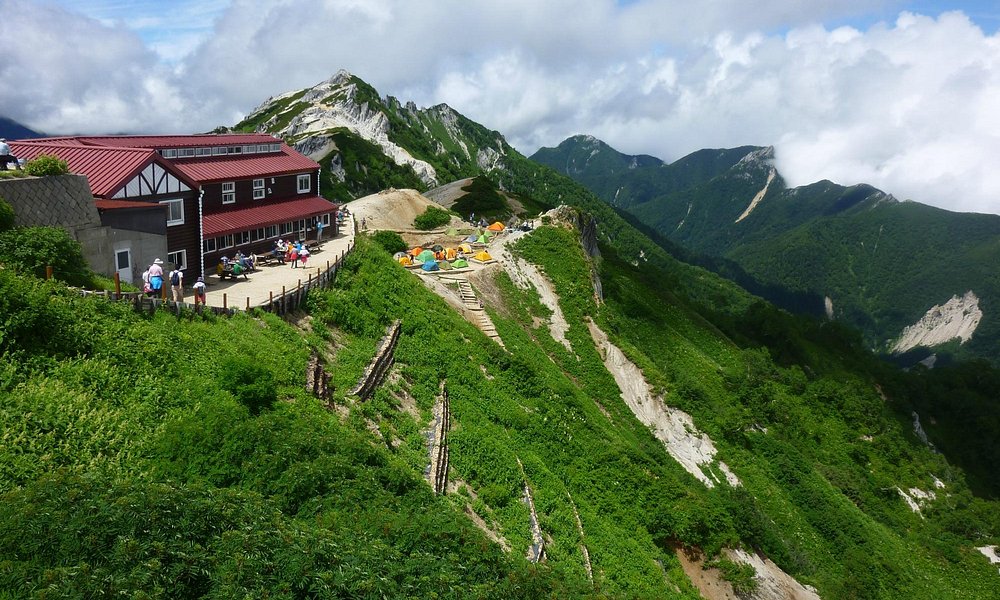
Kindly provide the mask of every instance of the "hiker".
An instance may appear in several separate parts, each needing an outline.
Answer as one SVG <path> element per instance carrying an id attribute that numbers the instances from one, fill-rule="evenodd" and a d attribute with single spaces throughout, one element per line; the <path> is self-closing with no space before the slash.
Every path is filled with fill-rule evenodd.
<path id="1" fill-rule="evenodd" d="M 295 245 L 289 245 L 289 255 L 288 257 L 291 262 L 291 268 L 297 268 L 299 257 L 299 252 Z"/>
<path id="2" fill-rule="evenodd" d="M 12 162 L 17 170 L 21 170 L 19 162 L 17 158 L 11 154 L 11 150 L 5 138 L 0 138 L 0 170 L 7 170 L 7 164 Z"/>
<path id="3" fill-rule="evenodd" d="M 363 230 L 367 230 L 367 224 L 366 217 L 363 217 L 361 221 L 361 229 Z"/>
<path id="4" fill-rule="evenodd" d="M 302 268 L 306 268 L 306 264 L 310 253 L 307 247 L 303 244 L 299 253 L 299 259 L 301 263 Z"/>
<path id="5" fill-rule="evenodd" d="M 318 220 L 316 224 L 316 229 L 317 233 L 316 236 L 316 240 L 317 244 L 321 242 L 323 229 L 324 228 L 324 224 L 322 220 Z"/>
<path id="6" fill-rule="evenodd" d="M 162 266 L 163 262 L 160 258 L 156 258 L 148 269 L 149 279 L 149 294 L 151 297 L 159 295 L 162 289 L 163 283 L 163 271 Z"/>
<path id="7" fill-rule="evenodd" d="M 175 264 L 175 268 L 169 273 L 169 277 L 173 301 L 178 303 L 183 302 L 183 273 Z"/>
<path id="8" fill-rule="evenodd" d="M 199 304 L 204 305 L 206 301 L 206 287 L 203 276 L 199 276 L 196 282 L 193 286 L 193 290 L 195 298 L 195 305 L 198 306 Z"/>

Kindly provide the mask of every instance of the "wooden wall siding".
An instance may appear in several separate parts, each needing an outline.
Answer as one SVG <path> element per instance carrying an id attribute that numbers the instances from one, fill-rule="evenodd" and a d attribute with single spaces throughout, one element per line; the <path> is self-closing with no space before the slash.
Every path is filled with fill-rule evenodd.
<path id="1" fill-rule="evenodd" d="M 187 250 L 187 268 L 184 275 L 192 283 L 200 273 L 200 230 L 198 214 L 198 202 L 196 197 L 184 198 L 184 225 L 167 226 L 167 244 L 169 252 L 176 252 L 182 250 Z M 161 257 L 165 262 L 167 257 Z"/>
<path id="2" fill-rule="evenodd" d="M 114 199 L 134 199 L 139 197 L 190 192 L 191 188 L 157 163 L 153 162 L 146 166 L 144 170 L 137 175 L 113 196 Z"/>
<path id="3" fill-rule="evenodd" d="M 241 208 L 247 208 L 263 205 L 274 201 L 298 197 L 317 196 L 318 192 L 315 185 L 315 172 L 310 173 L 311 186 L 309 193 L 299 194 L 297 190 L 297 178 L 299 174 L 265 177 L 265 198 L 257 200 L 253 200 L 253 179 L 235 180 L 235 203 L 227 204 L 222 204 L 222 182 L 203 184 L 204 195 L 203 200 L 205 213 L 210 213 Z"/>

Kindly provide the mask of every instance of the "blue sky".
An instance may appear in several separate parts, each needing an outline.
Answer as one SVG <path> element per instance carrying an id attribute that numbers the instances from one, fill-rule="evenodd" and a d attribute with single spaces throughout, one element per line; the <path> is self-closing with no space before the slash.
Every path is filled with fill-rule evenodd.
<path id="1" fill-rule="evenodd" d="M 957 210 L 1000 213 L 1000 170 L 993 167 L 1000 143 L 1000 1 L 945 2 L 882 0 L 577 0 L 156 0 L 0 0 L 0 40 L 7 40 L 0 68 L 0 114 L 38 130 L 54 133 L 147 132 L 193 132 L 234 124 L 269 97 L 311 86 L 346 68 L 388 95 L 425 106 L 443 103 L 502 134 L 525 155 L 579 133 L 592 134 L 627 154 L 647 153 L 670 161 L 702 148 L 774 144 L 779 171 L 792 186 L 827 178 L 842 184 L 869 183 L 898 196 Z"/>

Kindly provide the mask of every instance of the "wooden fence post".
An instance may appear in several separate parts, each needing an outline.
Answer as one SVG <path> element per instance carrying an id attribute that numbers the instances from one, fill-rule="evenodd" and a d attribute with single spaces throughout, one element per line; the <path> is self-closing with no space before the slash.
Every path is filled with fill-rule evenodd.
<path id="1" fill-rule="evenodd" d="M 114 275 L 115 295 L 115 299 L 117 300 L 121 298 L 121 289 L 120 274 L 116 271 Z"/>
<path id="2" fill-rule="evenodd" d="M 46 280 L 50 280 L 53 276 L 53 268 L 51 265 L 47 265 L 46 268 L 46 274 L 45 276 Z"/>
<path id="3" fill-rule="evenodd" d="M 223 293 L 223 308 L 225 311 L 228 307 L 227 302 L 227 293 Z"/>

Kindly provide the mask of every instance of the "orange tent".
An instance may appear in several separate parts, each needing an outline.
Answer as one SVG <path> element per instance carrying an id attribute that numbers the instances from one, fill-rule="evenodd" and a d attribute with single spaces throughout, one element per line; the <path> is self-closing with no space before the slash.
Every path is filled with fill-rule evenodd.
<path id="1" fill-rule="evenodd" d="M 502 231 L 506 228 L 503 224 L 497 221 L 487 227 L 488 231 L 498 232 Z"/>
<path id="2" fill-rule="evenodd" d="M 410 255 L 415 257 L 419 255 L 424 249 L 421 247 L 417 246 L 409 251 Z"/>
<path id="3" fill-rule="evenodd" d="M 453 260 L 457 255 L 456 249 L 448 247 L 450 248 L 446 248 L 445 252 L 447 261 L 448 260 Z"/>

